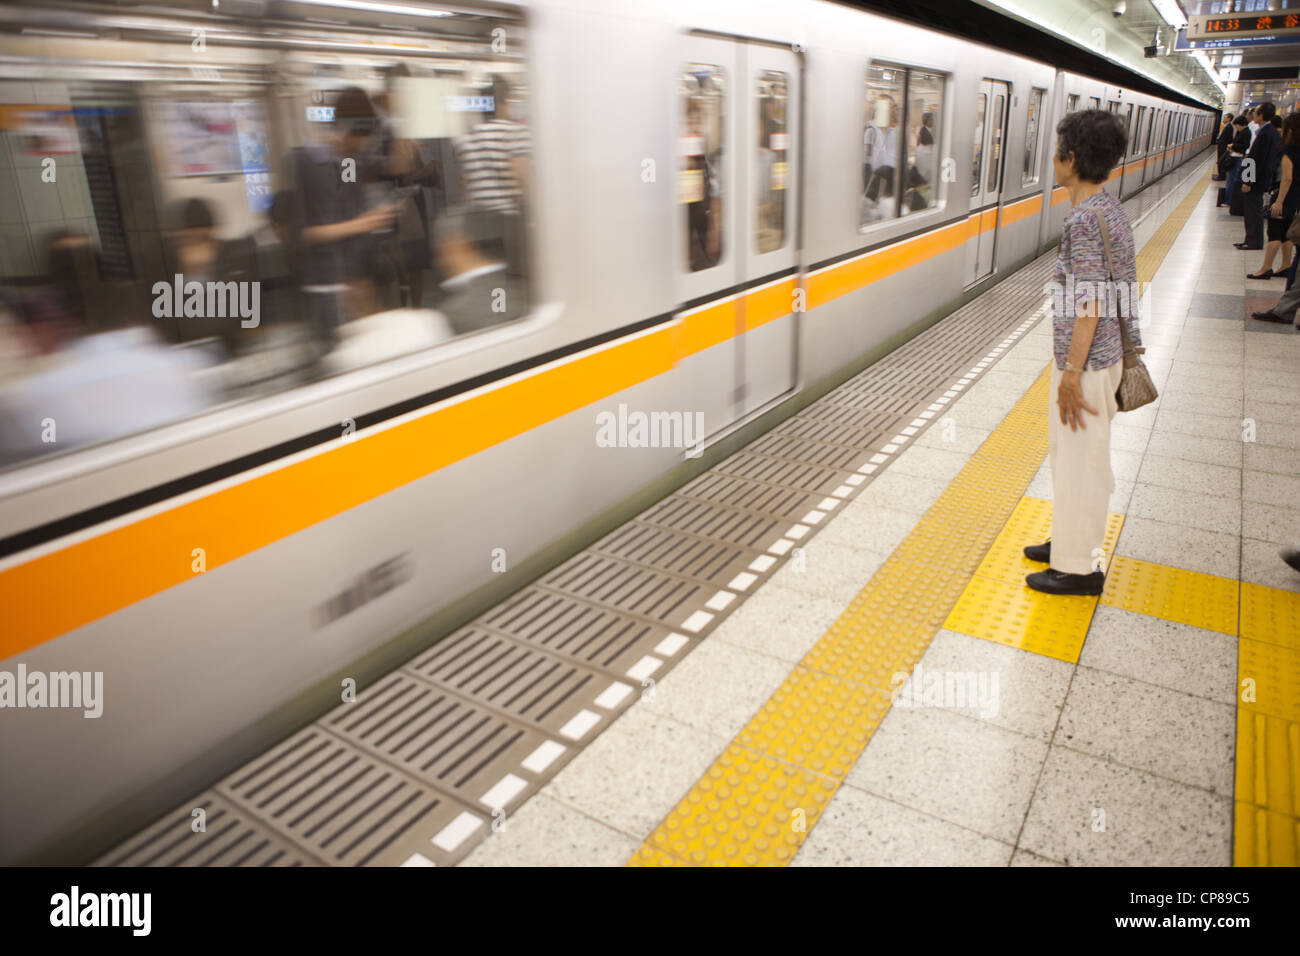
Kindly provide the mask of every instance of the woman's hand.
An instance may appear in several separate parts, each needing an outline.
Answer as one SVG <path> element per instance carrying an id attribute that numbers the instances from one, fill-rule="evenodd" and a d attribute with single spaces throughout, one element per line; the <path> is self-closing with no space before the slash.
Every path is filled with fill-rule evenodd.
<path id="1" fill-rule="evenodd" d="M 1062 373 L 1058 393 L 1058 403 L 1061 423 L 1070 427 L 1073 432 L 1086 427 L 1083 415 L 1084 410 L 1094 415 L 1099 415 L 1098 411 L 1087 404 L 1082 393 L 1080 373 L 1067 371 Z"/>
<path id="2" fill-rule="evenodd" d="M 1279 201 L 1273 204 L 1269 209 L 1269 218 L 1282 218 L 1283 203 Z"/>

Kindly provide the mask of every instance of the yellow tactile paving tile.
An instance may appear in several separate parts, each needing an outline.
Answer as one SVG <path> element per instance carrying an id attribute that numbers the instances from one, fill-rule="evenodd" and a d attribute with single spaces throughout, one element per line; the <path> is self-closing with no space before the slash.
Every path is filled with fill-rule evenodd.
<path id="1" fill-rule="evenodd" d="M 1279 866 L 1294 867 L 1300 864 L 1300 820 L 1237 801 L 1234 816 L 1234 866 Z"/>
<path id="2" fill-rule="evenodd" d="M 646 844 L 687 862 L 703 865 L 788 865 L 836 790 L 838 782 L 733 743 L 654 832 Z"/>
<path id="3" fill-rule="evenodd" d="M 1235 795 L 1238 802 L 1264 808 L 1273 812 L 1300 818 L 1300 724 L 1243 707 L 1238 709 L 1237 716 Z"/>
<path id="4" fill-rule="evenodd" d="M 1025 497 L 1021 499 L 1011 517 L 986 553 L 976 571 L 977 575 L 1022 586 L 1026 575 L 1044 569 L 1045 565 L 1028 560 L 1022 552 L 1026 545 L 1043 543 L 1051 536 L 1052 502 L 1042 499 Z M 1108 517 L 1107 527 L 1103 547 L 1107 555 L 1113 555 L 1124 519 L 1123 515 L 1111 513 Z"/>
<path id="5" fill-rule="evenodd" d="M 1097 602 L 1096 596 L 1062 596 L 1042 594 L 1031 589 L 1022 581 L 1012 582 L 975 574 L 943 626 L 947 629 L 1071 663 L 1077 663 Z"/>
<path id="6" fill-rule="evenodd" d="M 1238 700 L 1240 709 L 1279 717 L 1293 723 L 1300 722 L 1300 650 L 1250 639 L 1242 637 L 1238 643 Z"/>
<path id="7" fill-rule="evenodd" d="M 1240 633 L 1242 637 L 1293 648 L 1300 649 L 1300 593 L 1291 592 L 1247 582 L 1241 582 Z"/>
<path id="8" fill-rule="evenodd" d="M 736 738 L 737 745 L 772 756 L 837 780 L 844 778 L 888 711 L 889 696 L 882 691 L 861 688 L 845 680 L 802 667 L 798 666 Z"/>
<path id="9" fill-rule="evenodd" d="M 1157 564 L 1119 555 L 1111 563 L 1101 601 L 1106 605 L 1196 627 L 1236 635 L 1238 628 L 1238 581 L 1204 573 Z"/>
<path id="10" fill-rule="evenodd" d="M 672 855 L 657 849 L 647 844 L 643 844 L 627 865 L 635 867 L 681 867 L 690 866 L 686 862 Z"/>
<path id="11" fill-rule="evenodd" d="M 1029 589 L 1024 582 L 1025 575 L 1045 568 L 1023 557 L 1023 547 L 1049 539 L 1052 510 L 1051 502 L 1034 498 L 1022 498 L 979 564 L 972 578 L 944 624 L 947 629 L 1072 663 L 1078 660 L 1098 600 L 1094 597 L 1064 597 L 1044 595 Z M 1110 514 L 1104 546 L 1108 554 L 1113 553 L 1123 520 L 1122 515 Z"/>

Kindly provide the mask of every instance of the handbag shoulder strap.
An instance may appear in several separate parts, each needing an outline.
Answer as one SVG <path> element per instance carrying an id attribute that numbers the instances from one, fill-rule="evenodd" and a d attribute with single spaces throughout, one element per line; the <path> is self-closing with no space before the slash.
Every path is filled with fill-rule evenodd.
<path id="1" fill-rule="evenodd" d="M 1108 281 L 1113 282 L 1115 278 L 1110 238 L 1108 228 L 1104 218 L 1095 208 L 1084 206 L 1096 221 L 1100 232 L 1107 269 L 1107 275 Z M 1121 343 L 1123 354 L 1127 356 L 1135 352 L 1131 342 L 1126 316 L 1116 316 L 1121 335 Z"/>

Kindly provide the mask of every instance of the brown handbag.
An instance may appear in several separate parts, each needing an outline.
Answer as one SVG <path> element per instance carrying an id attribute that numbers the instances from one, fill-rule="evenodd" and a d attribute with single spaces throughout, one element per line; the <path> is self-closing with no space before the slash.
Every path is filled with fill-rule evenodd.
<path id="1" fill-rule="evenodd" d="M 1146 351 L 1143 347 L 1133 345 L 1128 326 L 1128 317 L 1117 316 L 1121 337 L 1123 353 L 1123 368 L 1121 381 L 1115 394 L 1119 411 L 1131 411 L 1155 401 L 1159 395 L 1150 374 L 1140 356 Z M 1109 233 L 1104 218 L 1094 209 L 1090 209 L 1099 227 L 1106 261 L 1108 282 L 1113 282 L 1115 277 Z"/>

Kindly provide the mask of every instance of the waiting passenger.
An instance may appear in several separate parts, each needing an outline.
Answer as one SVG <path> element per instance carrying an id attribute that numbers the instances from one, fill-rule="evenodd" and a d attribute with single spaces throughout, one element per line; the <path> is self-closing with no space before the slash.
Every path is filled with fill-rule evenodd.
<path id="1" fill-rule="evenodd" d="M 1265 102 L 1254 113 L 1260 124 L 1244 160 L 1240 184 L 1245 225 L 1245 237 L 1242 242 L 1234 244 L 1236 248 L 1246 250 L 1261 250 L 1265 246 L 1263 196 L 1273 188 L 1273 177 L 1277 156 L 1280 151 L 1280 133 L 1271 121 L 1276 111 L 1271 102 Z"/>
<path id="2" fill-rule="evenodd" d="M 1293 178 L 1298 169 L 1295 160 L 1300 158 L 1300 150 L 1295 143 L 1300 140 L 1300 117 L 1293 113 L 1287 120 L 1280 133 L 1281 148 L 1275 151 L 1277 158 L 1277 172 L 1270 181 L 1276 183 L 1276 192 L 1268 194 L 1273 199 L 1263 211 L 1266 218 L 1266 237 L 1265 255 L 1262 268 L 1256 274 L 1248 274 L 1247 278 L 1259 280 L 1288 277 L 1292 271 L 1292 244 L 1286 235 L 1291 222 L 1300 206 L 1300 184 L 1296 184 Z M 1280 249 L 1282 257 L 1282 268 L 1274 273 L 1271 265 Z"/>
<path id="3" fill-rule="evenodd" d="M 1108 307 L 1109 272 L 1101 228 L 1106 227 L 1116 283 L 1136 283 L 1135 247 L 1130 223 L 1119 201 L 1102 188 L 1112 170 L 1125 154 L 1127 137 L 1121 119 L 1107 111 L 1089 110 L 1066 115 L 1057 126 L 1058 142 L 1054 157 L 1055 181 L 1068 190 L 1072 208 L 1064 222 L 1055 277 L 1057 289 L 1068 289 L 1067 276 L 1092 287 L 1077 287 L 1073 302 L 1059 294 L 1054 317 L 1054 356 L 1048 414 L 1050 467 L 1053 485 L 1052 533 L 1048 543 L 1024 548 L 1027 558 L 1051 564 L 1048 570 L 1027 575 L 1028 586 L 1044 593 L 1096 595 L 1102 592 L 1105 571 L 1099 569 L 1107 522 L 1108 501 L 1114 485 L 1110 454 L 1110 422 L 1117 410 L 1116 392 L 1123 373 L 1123 351 L 1119 322 L 1138 317 L 1136 296 L 1116 296 L 1116 317 Z M 1135 346 L 1140 346 L 1136 321 L 1129 322 Z"/>
<path id="4" fill-rule="evenodd" d="M 1225 169 L 1226 182 L 1225 189 L 1225 200 L 1231 212 L 1237 193 L 1242 161 L 1249 147 L 1250 137 L 1247 114 L 1244 113 L 1233 119 L 1234 136 L 1225 153 L 1226 164 Z"/>
<path id="5" fill-rule="evenodd" d="M 1218 172 L 1214 175 L 1215 179 L 1224 180 L 1226 167 L 1225 160 L 1228 149 L 1231 145 L 1235 134 L 1235 128 L 1233 124 L 1234 116 L 1230 113 L 1224 113 L 1223 124 L 1217 138 L 1217 146 Z"/>
<path id="6" fill-rule="evenodd" d="M 506 264 L 492 255 L 491 218 L 472 213 L 446 216 L 436 222 L 434 233 L 435 253 L 440 271 L 444 278 L 441 285 L 445 295 L 437 307 L 457 334 L 472 332 L 516 319 L 527 312 L 526 285 L 507 273 Z"/>

